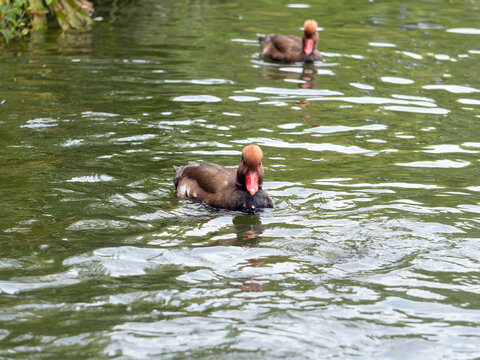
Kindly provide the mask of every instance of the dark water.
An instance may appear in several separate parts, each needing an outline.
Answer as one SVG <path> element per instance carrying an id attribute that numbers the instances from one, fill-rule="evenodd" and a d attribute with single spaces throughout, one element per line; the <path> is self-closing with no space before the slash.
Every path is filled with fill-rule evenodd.
<path id="1" fill-rule="evenodd" d="M 297 4 L 281 1 L 206 2 L 146 1 L 97 5 L 99 19 L 91 31 L 62 34 L 52 30 L 0 53 L 0 358 L 87 358 L 328 359 L 332 358 L 471 359 L 479 358 L 480 328 L 480 173 L 479 169 L 480 133 L 480 4 L 475 1 L 320 1 Z M 253 142 L 261 145 L 265 156 L 265 187 L 274 200 L 275 208 L 256 215 L 216 211 L 175 197 L 172 166 L 203 160 L 236 167 L 243 145 Z M 298 35 L 305 18 L 315 18 L 321 26 L 319 47 L 326 61 L 313 65 L 268 63 L 259 59 L 255 33 L 284 32 Z"/>

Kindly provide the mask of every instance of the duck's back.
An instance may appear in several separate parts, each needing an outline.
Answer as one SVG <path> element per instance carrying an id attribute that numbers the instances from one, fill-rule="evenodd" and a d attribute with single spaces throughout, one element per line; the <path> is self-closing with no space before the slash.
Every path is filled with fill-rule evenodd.
<path id="1" fill-rule="evenodd" d="M 211 206 L 217 206 L 225 193 L 231 193 L 235 188 L 235 170 L 225 168 L 216 164 L 206 162 L 202 163 L 190 163 L 186 166 L 174 167 L 175 176 L 174 181 L 177 191 L 177 196 L 194 200 L 199 201 Z"/>
<path id="2" fill-rule="evenodd" d="M 302 42 L 300 38 L 295 36 L 288 35 L 274 34 L 270 34 L 265 36 L 260 35 L 258 36 L 261 48 L 261 57 L 266 58 L 277 61 L 289 62 L 293 62 L 292 55 L 297 53 L 300 54 L 302 50 Z"/>
<path id="3" fill-rule="evenodd" d="M 225 187 L 235 187 L 235 169 L 228 169 L 219 165 L 207 162 L 197 163 L 192 162 L 186 166 L 178 167 L 174 167 L 175 175 L 174 181 L 177 189 L 187 180 L 193 180 L 195 183 L 197 188 L 202 190 L 210 194 L 214 194 L 224 190 Z"/>

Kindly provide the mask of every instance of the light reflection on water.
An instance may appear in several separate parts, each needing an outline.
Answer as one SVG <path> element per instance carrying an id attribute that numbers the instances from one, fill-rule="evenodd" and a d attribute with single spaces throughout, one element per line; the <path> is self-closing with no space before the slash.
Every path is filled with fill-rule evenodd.
<path id="1" fill-rule="evenodd" d="M 124 5 L 144 21 L 133 28 L 127 15 L 98 25 L 92 33 L 47 36 L 40 48 L 34 38 L 25 58 L 7 53 L 0 58 L 0 144 L 1 175 L 0 246 L 0 356 L 40 358 L 45 354 L 56 356 L 147 358 L 301 358 L 477 358 L 480 317 L 478 302 L 480 185 L 478 178 L 479 90 L 475 20 L 469 7 L 420 1 L 400 5 L 355 4 L 355 11 L 338 3 L 318 8 L 312 4 L 286 4 L 272 14 L 272 4 L 157 4 L 153 18 L 142 9 Z M 172 165 L 205 160 L 236 167 L 244 144 L 254 142 L 262 146 L 265 156 L 265 186 L 276 207 L 254 215 L 214 210 L 174 197 Z M 320 44 L 326 62 L 313 64 L 276 64 L 259 59 L 255 33 L 274 31 L 279 23 L 294 34 L 306 17 L 316 17 L 322 27 Z M 176 23 L 187 18 L 195 29 L 194 37 Z M 216 28 L 229 29 L 219 36 Z M 426 9 L 436 15 L 426 19 Z M 264 21 L 266 13 L 276 21 Z"/>

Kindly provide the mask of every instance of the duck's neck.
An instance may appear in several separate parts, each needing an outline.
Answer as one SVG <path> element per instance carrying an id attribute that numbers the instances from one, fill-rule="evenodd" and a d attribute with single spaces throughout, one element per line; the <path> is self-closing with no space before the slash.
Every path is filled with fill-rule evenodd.
<path id="1" fill-rule="evenodd" d="M 245 174 L 241 173 L 240 168 L 237 170 L 236 177 L 236 186 L 242 189 L 245 189 L 246 191 L 246 187 Z"/>

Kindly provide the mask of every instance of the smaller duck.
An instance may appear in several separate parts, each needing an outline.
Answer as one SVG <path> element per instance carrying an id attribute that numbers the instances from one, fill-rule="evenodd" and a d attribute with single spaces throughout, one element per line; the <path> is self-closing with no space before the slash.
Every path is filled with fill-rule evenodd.
<path id="1" fill-rule="evenodd" d="M 316 20 L 307 20 L 304 24 L 304 30 L 302 38 L 290 35 L 273 34 L 265 35 L 257 34 L 258 39 L 261 47 L 261 57 L 267 59 L 277 61 L 290 63 L 297 62 L 307 62 L 322 61 L 323 57 L 316 48 L 319 36 L 317 30 L 318 26 Z"/>
<path id="2" fill-rule="evenodd" d="M 237 169 L 226 168 L 219 165 L 207 162 L 199 163 L 190 163 L 185 166 L 173 166 L 174 174 L 174 182 L 178 197 L 190 199 L 212 207 L 230 210 L 236 210 L 250 213 L 262 208 L 273 208 L 273 202 L 267 193 L 262 189 L 264 173 L 262 162 L 263 153 L 259 146 L 252 144 L 245 147 L 242 152 L 242 159 Z"/>

